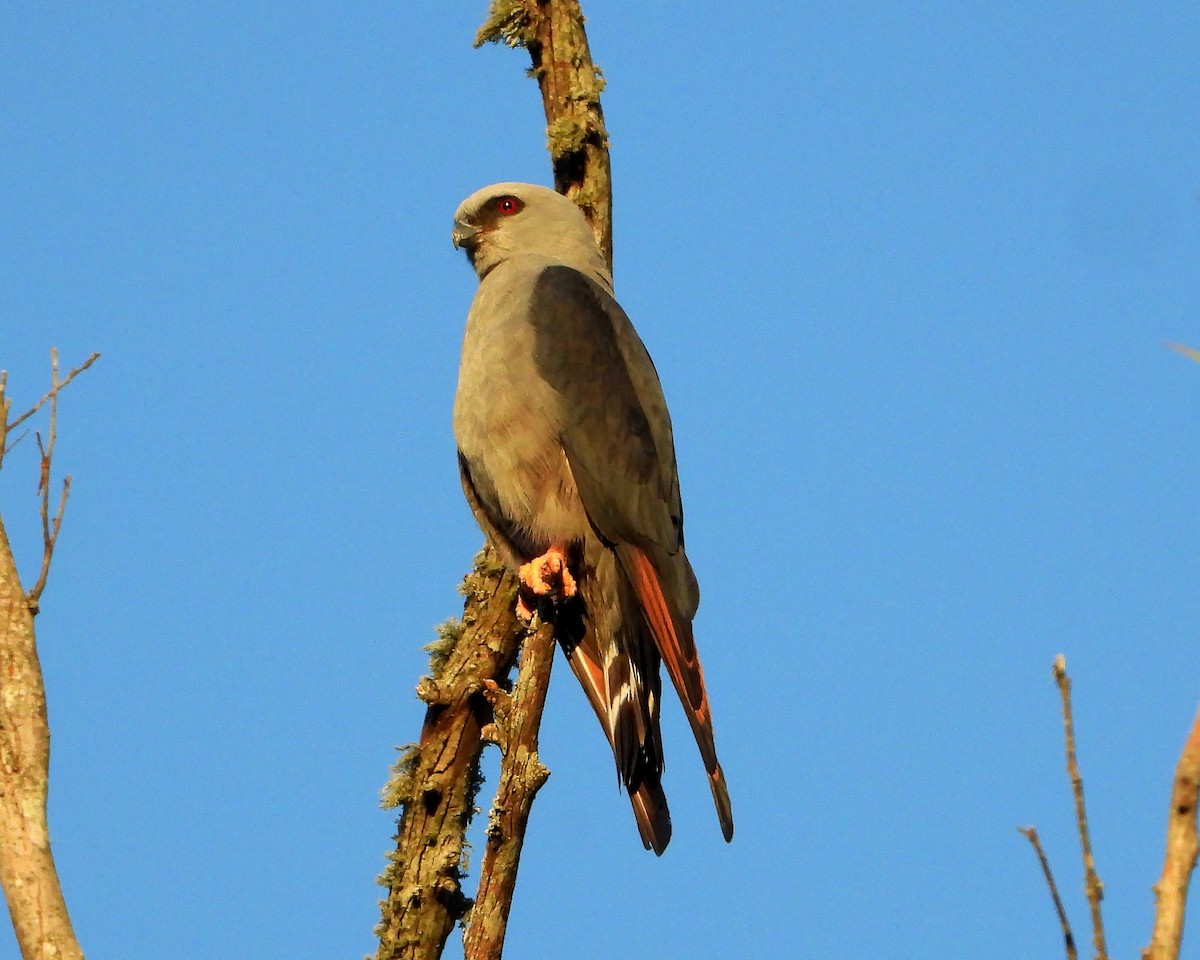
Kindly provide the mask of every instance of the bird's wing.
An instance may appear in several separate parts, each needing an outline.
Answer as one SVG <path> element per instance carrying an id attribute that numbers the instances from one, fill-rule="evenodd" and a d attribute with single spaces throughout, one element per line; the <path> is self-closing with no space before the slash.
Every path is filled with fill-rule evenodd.
<path id="1" fill-rule="evenodd" d="M 705 685 L 690 623 L 698 603 L 698 588 L 683 548 L 683 516 L 670 420 L 655 367 L 624 311 L 605 290 L 581 273 L 566 266 L 550 266 L 536 278 L 529 314 L 535 330 L 534 348 L 537 370 L 560 398 L 563 425 L 561 440 L 583 506 L 598 535 L 613 548 L 683 704 L 702 754 L 724 834 L 732 836 L 730 802 L 716 754 Z"/>
<path id="2" fill-rule="evenodd" d="M 596 529 L 607 541 L 644 543 L 676 553 L 681 548 L 683 519 L 670 420 L 654 365 L 623 310 L 597 283 L 570 267 L 556 265 L 545 268 L 535 280 L 528 314 L 535 331 L 534 356 L 537 371 L 560 398 L 563 423 L 561 439 L 588 515 Z"/>

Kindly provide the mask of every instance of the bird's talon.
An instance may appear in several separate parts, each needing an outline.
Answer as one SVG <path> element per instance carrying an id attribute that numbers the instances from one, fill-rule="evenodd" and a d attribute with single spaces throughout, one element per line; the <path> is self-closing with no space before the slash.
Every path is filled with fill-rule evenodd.
<path id="1" fill-rule="evenodd" d="M 520 578 L 525 587 L 536 595 L 570 597 L 576 595 L 577 587 L 575 579 L 568 569 L 565 554 L 560 547 L 552 547 L 545 553 L 521 566 L 519 572 Z"/>

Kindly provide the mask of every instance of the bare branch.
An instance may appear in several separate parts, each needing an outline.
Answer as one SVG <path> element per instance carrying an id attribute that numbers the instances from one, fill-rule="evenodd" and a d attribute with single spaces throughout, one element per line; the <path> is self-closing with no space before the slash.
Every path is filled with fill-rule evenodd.
<path id="1" fill-rule="evenodd" d="M 490 41 L 528 48 L 532 60 L 532 74 L 539 83 L 547 125 L 547 142 L 552 162 L 555 188 L 580 206 L 591 225 L 611 270 L 613 242 L 611 170 L 607 134 L 599 98 L 606 82 L 592 60 L 584 26 L 584 18 L 579 0 L 493 0 L 489 17 L 476 36 L 476 47 Z"/>
<path id="2" fill-rule="evenodd" d="M 92 354 L 78 367 L 72 370 L 68 374 L 61 382 L 57 380 L 57 352 L 52 349 L 52 363 L 54 383 L 51 389 L 32 407 L 12 421 L 7 423 L 7 429 L 11 430 L 32 416 L 44 405 L 54 397 L 78 375 L 90 367 L 101 355 L 97 352 Z"/>
<path id="3" fill-rule="evenodd" d="M 7 383 L 7 371 L 0 370 L 0 466 L 2 466 L 4 455 L 8 449 L 7 442 L 7 435 L 9 427 L 7 417 L 12 404 L 6 393 Z"/>
<path id="4" fill-rule="evenodd" d="M 48 481 L 43 491 L 41 507 L 41 515 L 43 531 L 43 553 L 42 562 L 38 578 L 34 586 L 27 595 L 27 602 L 34 616 L 40 611 L 40 597 L 44 591 L 50 568 L 52 557 L 61 527 L 72 478 L 68 476 L 64 478 L 56 513 L 51 524 L 48 520 L 48 508 L 49 486 Z"/>
<path id="5" fill-rule="evenodd" d="M 1143 960 L 1177 960 L 1181 948 L 1187 895 L 1191 876 L 1196 865 L 1200 843 L 1197 836 L 1197 806 L 1200 799 L 1200 712 L 1198 712 L 1184 747 L 1176 770 L 1169 811 L 1165 860 L 1161 878 L 1154 888 L 1156 896 L 1156 914 L 1151 943 L 1142 953 Z"/>
<path id="6" fill-rule="evenodd" d="M 59 382 L 57 349 L 51 348 L 52 389 L 33 410 L 49 399 L 50 409 L 47 441 L 44 445 L 40 432 L 36 434 L 40 456 L 38 491 L 41 499 L 40 512 L 43 541 L 43 558 L 38 578 L 34 586 L 27 594 L 27 602 L 32 613 L 36 616 L 40 607 L 40 598 L 46 585 L 54 550 L 61 527 L 71 481 L 69 476 L 65 478 L 56 513 L 52 523 L 49 512 L 50 484 L 53 455 L 57 434 L 58 395 L 61 389 L 77 374 L 88 367 L 100 354 L 94 354 L 84 364 L 72 371 L 64 381 Z"/>
<path id="7" fill-rule="evenodd" d="M 1107 960 L 1107 955 L 1101 910 L 1101 901 L 1103 897 L 1103 885 L 1096 871 L 1087 820 L 1082 779 L 1077 761 L 1070 691 L 1071 683 L 1066 671 L 1065 657 L 1060 654 L 1055 658 L 1053 670 L 1062 701 L 1067 767 L 1073 789 L 1085 876 L 1085 891 L 1091 911 L 1093 934 L 1093 945 L 1097 960 Z"/>
<path id="8" fill-rule="evenodd" d="M 379 881 L 389 889 L 376 932 L 380 939 L 377 960 L 432 960 L 440 956 L 449 933 L 468 911 L 471 902 L 462 894 L 461 880 L 465 870 L 465 832 L 475 810 L 475 796 L 480 784 L 479 759 L 484 743 L 480 731 L 493 717 L 484 689 L 488 682 L 504 682 L 512 668 L 526 630 L 515 618 L 516 582 L 489 548 L 481 552 L 461 588 L 466 597 L 462 622 L 445 625 L 431 657 L 433 672 L 418 685 L 418 695 L 428 704 L 419 744 L 407 750 L 385 792 L 390 806 L 402 807 L 390 864 Z"/>
<path id="9" fill-rule="evenodd" d="M 1167 341 L 1166 346 L 1175 351 L 1196 361 L 1200 362 L 1200 351 L 1186 345 L 1180 343 Z"/>
<path id="10" fill-rule="evenodd" d="M 96 353 L 64 379 L 59 379 L 57 350 L 51 350 L 51 389 L 32 408 L 10 423 L 7 419 L 12 404 L 5 392 L 8 377 L 0 371 L 0 464 L 7 449 L 8 430 L 26 421 L 49 401 L 50 409 L 47 439 L 36 433 L 41 458 L 37 485 L 43 538 L 43 559 L 34 589 L 24 592 L 2 521 L 0 525 L 0 875 L 18 943 L 25 960 L 82 960 L 82 954 L 71 924 L 50 847 L 46 809 L 49 763 L 49 733 L 44 682 L 36 645 L 34 621 L 61 526 L 71 479 L 65 479 L 56 514 L 51 520 L 49 503 L 52 462 L 57 435 L 57 405 L 60 391 L 100 356 Z"/>
<path id="11" fill-rule="evenodd" d="M 63 960 L 82 960 L 82 953 L 73 931 L 50 848 L 46 806 L 48 789 L 49 735 L 44 684 L 36 646 L 32 612 L 22 588 L 3 524 L 0 520 L 0 736 L 0 876 L 18 944 L 25 960 L 53 957 Z"/>
<path id="12" fill-rule="evenodd" d="M 1018 831 L 1031 842 L 1041 865 L 1063 933 L 1065 949 L 1067 960 L 1077 960 L 1077 951 L 1071 927 L 1055 883 L 1049 862 L 1040 843 L 1037 831 L 1035 827 L 1023 828 L 1017 827 Z"/>
<path id="13" fill-rule="evenodd" d="M 554 633 L 552 624 L 542 624 L 526 638 L 516 687 L 510 696 L 492 685 L 487 693 L 494 706 L 496 732 L 492 735 L 502 748 L 500 780 L 489 818 L 477 897 L 464 938 L 465 960 L 497 960 L 501 957 L 525 833 L 534 798 L 550 775 L 538 756 L 539 728 L 549 685 L 554 653 Z"/>

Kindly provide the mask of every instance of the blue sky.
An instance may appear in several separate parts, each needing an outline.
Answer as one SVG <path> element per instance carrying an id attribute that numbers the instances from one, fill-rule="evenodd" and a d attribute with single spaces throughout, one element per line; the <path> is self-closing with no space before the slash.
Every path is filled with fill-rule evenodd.
<path id="1" fill-rule="evenodd" d="M 1088 937 L 1051 660 L 1067 653 L 1112 954 L 1130 956 L 1148 940 L 1172 770 L 1200 692 L 1197 578 L 1200 366 L 1163 347 L 1166 340 L 1200 344 L 1199 14 L 1193 4 L 788 4 L 691 6 L 587 4 L 614 155 L 616 290 L 654 355 L 673 411 L 692 556 L 704 593 L 697 628 L 738 825 L 733 845 L 722 843 L 697 756 L 679 710 L 666 709 L 667 783 L 676 833 L 663 859 L 644 853 L 594 717 L 560 661 L 541 740 L 552 777 L 536 805 L 509 936 L 508 956 L 1055 956 L 1060 948 L 1048 897 L 1019 825 L 1039 826 L 1082 942 Z M 0 27 L 0 359 L 17 409 L 43 392 L 53 345 L 69 367 L 97 349 L 104 358 L 64 396 L 57 461 L 75 485 L 38 626 L 54 731 L 51 828 L 72 914 L 88 957 L 325 957 L 368 954 L 394 816 L 376 806 L 396 746 L 416 737 L 423 710 L 412 694 L 434 626 L 461 608 L 454 589 L 481 540 L 459 491 L 449 422 L 459 343 L 475 277 L 448 239 L 459 199 L 493 180 L 549 181 L 539 98 L 523 52 L 470 47 L 484 4 L 20 4 Z M 0 506 L 29 580 L 38 558 L 33 438 L 5 461 Z"/>

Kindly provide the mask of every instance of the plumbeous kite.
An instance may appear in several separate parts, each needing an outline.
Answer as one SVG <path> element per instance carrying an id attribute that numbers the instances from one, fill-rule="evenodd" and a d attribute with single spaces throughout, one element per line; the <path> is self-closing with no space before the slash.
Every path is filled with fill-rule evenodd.
<path id="1" fill-rule="evenodd" d="M 479 525 L 522 582 L 516 611 L 527 620 L 543 596 L 553 602 L 555 633 L 612 746 L 620 779 L 629 794 L 644 846 L 661 855 L 671 836 L 670 816 L 660 780 L 663 764 L 660 725 L 661 659 L 681 699 L 703 759 L 724 838 L 732 839 L 733 823 L 729 795 L 715 749 L 711 714 L 691 624 L 700 599 L 697 582 L 684 550 L 683 517 L 671 425 L 661 386 L 649 354 L 614 295 L 610 271 L 582 213 L 571 200 L 543 186 L 502 182 L 473 193 L 456 210 L 452 240 L 465 251 L 480 280 L 467 320 L 453 419 L 463 489 Z"/>

